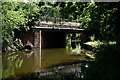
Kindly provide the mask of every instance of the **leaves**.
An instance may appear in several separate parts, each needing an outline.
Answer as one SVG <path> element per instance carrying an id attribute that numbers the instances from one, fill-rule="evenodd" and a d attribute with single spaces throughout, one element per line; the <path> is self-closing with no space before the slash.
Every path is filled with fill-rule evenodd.
<path id="1" fill-rule="evenodd" d="M 43 2 L 45 3 L 38 2 L 40 3 L 36 2 L 27 3 L 21 2 L 2 2 L 2 23 L 3 27 L 2 33 L 4 37 L 3 38 L 3 43 L 4 47 L 8 45 L 14 44 L 11 42 L 14 42 L 15 39 L 13 39 L 14 37 L 14 31 L 15 29 L 19 30 L 22 25 L 25 29 L 26 30 L 28 30 L 28 28 L 24 26 L 26 26 L 33 25 L 35 20 L 36 21 L 39 20 L 38 16 L 52 17 L 56 18 L 56 17 L 60 18 L 59 17 L 68 19 L 72 21 L 75 20 L 81 24 L 83 25 L 79 27 L 82 28 L 92 28 L 98 30 L 97 33 L 98 36 L 96 37 L 95 35 L 95 38 L 102 40 L 115 40 L 116 37 L 117 39 L 116 33 L 115 33 L 117 29 L 116 28 L 117 17 L 119 17 L 115 14 L 118 12 L 118 5 L 117 7 L 116 3 L 97 3 L 91 2 L 93 3 L 87 2 L 89 3 L 83 2 L 55 2 L 54 4 L 49 2 Z"/>
<path id="2" fill-rule="evenodd" d="M 25 26 L 32 21 L 35 20 L 36 17 L 34 16 L 38 14 L 39 10 L 37 3 L 31 3 L 15 2 L 3 2 L 1 3 L 2 7 L 2 26 L 3 42 L 3 51 L 9 50 L 8 49 L 9 46 L 9 49 L 16 49 L 16 48 L 14 44 L 16 43 L 15 39 L 16 41 L 15 37 L 14 32 L 15 29 L 19 30 L 20 27 L 24 27 L 27 31 L 27 28 Z M 17 44 L 19 44 L 18 42 Z"/>

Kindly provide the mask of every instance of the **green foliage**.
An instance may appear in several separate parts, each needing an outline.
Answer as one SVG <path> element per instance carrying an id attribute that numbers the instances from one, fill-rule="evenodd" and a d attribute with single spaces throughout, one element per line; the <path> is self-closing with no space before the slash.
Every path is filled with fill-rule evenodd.
<path id="1" fill-rule="evenodd" d="M 62 7 L 60 11 L 61 11 L 61 16 L 64 18 L 66 18 L 72 21 L 73 20 L 77 20 L 78 16 L 82 13 L 82 9 L 85 3 L 79 2 L 65 2 L 63 3 L 59 3 L 61 7 Z"/>
<path id="2" fill-rule="evenodd" d="M 18 30 L 21 28 L 19 27 L 24 27 L 27 31 L 28 29 L 28 27 L 26 27 L 27 24 L 35 19 L 35 15 L 37 15 L 39 10 L 37 4 L 35 3 L 31 3 L 15 2 L 3 2 L 1 3 L 2 13 L 2 30 L 3 40 L 2 38 L 3 42 L 3 51 L 12 50 L 17 50 L 18 47 L 21 46 L 22 43 L 19 42 L 21 42 L 20 40 L 15 38 L 14 31 L 15 29 Z"/>
<path id="3" fill-rule="evenodd" d="M 117 24 L 120 24 L 116 22 L 118 22 L 119 9 L 118 6 L 119 6 L 118 3 L 106 3 L 108 2 L 100 3 L 90 2 L 86 3 L 82 2 L 65 2 L 63 3 L 59 3 L 61 7 L 62 7 L 60 11 L 61 11 L 61 13 L 62 17 L 72 20 L 76 20 L 76 21 L 81 23 L 83 25 L 79 27 L 82 28 L 88 28 L 92 29 L 91 28 L 96 30 L 98 32 L 95 32 L 95 40 L 105 40 L 107 41 L 112 40 L 116 40 L 118 37 L 119 36 L 115 33 L 119 31 L 116 30 L 119 29 Z"/>
<path id="4" fill-rule="evenodd" d="M 66 48 L 72 48 L 71 41 L 72 34 L 66 34 Z"/>
<path id="5" fill-rule="evenodd" d="M 4 70 L 2 74 L 3 78 L 7 78 L 15 75 L 15 71 L 13 70 L 20 68 L 23 62 L 24 61 L 22 56 L 19 55 L 19 53 L 15 53 L 17 54 L 13 53 L 8 55 L 7 55 L 3 57 L 3 61 L 4 59 L 3 63 L 4 61 L 3 68 Z M 6 53 L 5 52 L 5 54 L 6 54 Z M 7 54 L 8 54 L 8 53 L 7 52 Z"/>
<path id="6" fill-rule="evenodd" d="M 96 58 L 95 62 L 91 64 L 90 62 L 89 67 L 87 70 L 86 69 L 84 74 L 85 76 L 85 80 L 92 80 L 90 79 L 97 80 L 109 80 L 118 79 L 119 77 L 120 72 L 119 71 L 119 66 L 120 68 L 119 63 L 119 53 L 118 55 L 120 47 L 117 47 L 119 46 L 108 44 L 110 45 L 106 44 L 108 45 L 102 45 L 100 46 L 98 54 L 96 54 Z"/>
<path id="7" fill-rule="evenodd" d="M 59 5 L 57 6 L 55 6 L 51 3 L 46 2 L 44 5 L 40 6 L 40 14 L 41 16 L 52 17 L 60 17 L 60 9 Z"/>
<path id="8" fill-rule="evenodd" d="M 111 3 L 87 3 L 87 7 L 84 8 L 82 14 L 80 15 L 80 19 L 78 20 L 82 23 L 82 27 L 80 28 L 96 28 L 94 29 L 98 30 L 99 34 L 98 39 L 103 40 L 115 40 L 116 34 L 115 36 L 116 32 L 115 34 L 117 17 L 119 16 L 115 15 L 114 15 L 117 11 L 118 8 L 114 6 L 117 4 Z M 111 8 L 109 7 L 112 6 Z"/>
<path id="9" fill-rule="evenodd" d="M 76 21 L 81 23 L 83 25 L 79 27 L 82 28 L 88 28 L 96 30 L 95 32 L 95 36 L 94 40 L 99 40 L 103 41 L 101 40 L 112 41 L 110 40 L 116 41 L 120 41 L 118 35 L 119 37 L 119 31 L 118 31 L 119 29 L 118 24 L 119 24 L 118 20 L 119 14 L 119 9 L 118 4 L 120 3 L 106 3 L 108 2 L 100 3 L 90 2 L 86 3 L 78 2 L 68 2 L 68 3 L 66 2 L 61 10 L 62 12 L 62 16 L 71 20 L 76 20 Z"/>
<path id="10" fill-rule="evenodd" d="M 42 2 L 36 3 L 38 2 L 30 2 L 26 3 L 22 2 L 3 2 L 1 3 L 2 13 L 2 24 L 3 44 L 3 50 L 7 50 L 8 45 L 10 47 L 15 41 L 14 35 L 14 31 L 15 29 L 19 30 L 21 26 L 24 26 L 24 27 L 26 30 L 30 29 L 26 27 L 26 25 L 33 25 L 35 20 L 36 21 L 40 19 L 38 19 L 39 16 L 52 17 L 54 18 L 59 17 L 68 19 L 72 21 L 75 20 L 81 24 L 80 28 L 92 28 L 98 31 L 96 32 L 95 33 L 95 41 L 96 39 L 100 40 L 104 40 L 108 41 L 115 40 L 120 41 L 118 37 L 119 33 L 118 21 L 117 20 L 119 12 L 118 5 L 118 3 L 97 3 L 91 2 L 93 3 L 87 2 L 89 3 L 83 2 L 57 2 L 53 3 L 47 2 L 40 3 Z M 77 35 L 73 37 L 77 37 Z"/>
<path id="11" fill-rule="evenodd" d="M 81 43 L 73 42 L 71 41 L 74 40 L 80 40 L 80 34 L 76 33 L 67 33 L 66 36 L 66 48 L 76 48 L 81 45 L 79 44 Z"/>

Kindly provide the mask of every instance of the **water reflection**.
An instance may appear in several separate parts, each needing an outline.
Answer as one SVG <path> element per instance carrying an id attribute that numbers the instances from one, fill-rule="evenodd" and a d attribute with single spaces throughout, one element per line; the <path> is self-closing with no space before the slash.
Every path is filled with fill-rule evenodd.
<path id="1" fill-rule="evenodd" d="M 34 72 L 36 70 L 40 68 L 41 66 L 41 55 L 40 51 L 33 51 L 29 52 L 23 51 L 22 52 L 10 53 L 4 53 L 3 56 L 3 78 L 7 78 L 13 76 L 21 75 Z"/>
<path id="2" fill-rule="evenodd" d="M 79 56 L 75 56 L 69 55 L 69 51 L 68 50 L 63 48 L 58 48 L 60 49 L 42 49 L 41 51 L 37 50 L 29 51 L 25 52 L 27 51 L 20 51 L 12 53 L 3 53 L 3 78 L 16 77 L 18 76 L 16 75 L 23 75 L 33 73 L 39 71 L 41 69 L 45 69 L 45 68 L 61 64 L 64 64 L 77 62 L 86 61 L 85 55 Z"/>
<path id="3" fill-rule="evenodd" d="M 24 60 L 20 68 L 18 68 L 15 70 L 16 74 L 25 74 L 33 72 L 41 67 L 41 55 L 39 51 L 31 51 L 30 53 L 26 53 L 25 51 L 24 55 L 22 55 L 23 60 Z"/>

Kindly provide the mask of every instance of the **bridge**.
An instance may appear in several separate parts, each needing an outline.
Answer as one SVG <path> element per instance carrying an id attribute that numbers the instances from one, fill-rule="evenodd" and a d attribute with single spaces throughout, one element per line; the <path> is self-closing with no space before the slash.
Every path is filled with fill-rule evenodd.
<path id="1" fill-rule="evenodd" d="M 45 17 L 41 16 L 39 21 L 36 21 L 34 26 L 30 27 L 33 29 L 39 29 L 43 31 L 59 31 L 63 32 L 76 33 L 80 33 L 84 31 L 89 31 L 89 29 L 80 29 L 80 26 L 83 26 L 81 24 L 75 21 L 76 20 L 71 21 L 67 19 L 59 18 L 49 17 Z"/>
<path id="2" fill-rule="evenodd" d="M 65 47 L 66 35 L 66 33 L 84 33 L 83 35 L 84 35 L 83 38 L 84 40 L 87 36 L 88 39 L 87 34 L 85 34 L 85 33 L 90 31 L 89 29 L 80 29 L 81 24 L 75 21 L 70 21 L 66 19 L 59 18 L 47 17 L 43 18 L 45 17 L 39 17 L 41 18 L 37 21 L 36 21 L 34 25 L 30 26 L 30 30 L 27 32 L 26 33 L 24 36 L 22 42 L 23 40 L 24 45 L 29 45 L 33 47 L 40 47 L 41 45 L 41 48 L 61 48 Z"/>

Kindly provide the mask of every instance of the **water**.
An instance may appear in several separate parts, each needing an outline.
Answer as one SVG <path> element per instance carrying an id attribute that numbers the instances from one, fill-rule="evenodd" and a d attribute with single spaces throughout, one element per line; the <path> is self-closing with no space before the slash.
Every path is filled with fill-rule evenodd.
<path id="1" fill-rule="evenodd" d="M 3 53 L 3 57 L 2 55 L 3 61 L 3 78 L 17 77 L 19 75 L 24 75 L 36 72 L 40 70 L 41 69 L 45 69 L 49 67 L 52 67 L 58 65 L 64 64 L 68 64 L 77 62 L 88 61 L 85 56 L 85 53 L 81 53 L 81 55 L 73 55 L 69 53 L 71 53 L 70 50 L 64 48 L 61 48 L 57 49 L 42 49 L 41 52 L 41 54 L 39 50 L 27 51 L 21 51 L 9 53 Z"/>

